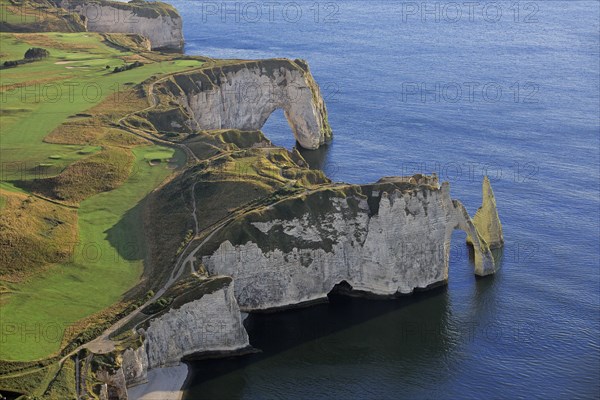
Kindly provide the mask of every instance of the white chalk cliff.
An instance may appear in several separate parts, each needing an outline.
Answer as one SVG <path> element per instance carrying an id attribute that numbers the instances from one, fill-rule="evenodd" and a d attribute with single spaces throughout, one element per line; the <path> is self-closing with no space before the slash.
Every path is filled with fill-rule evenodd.
<path id="1" fill-rule="evenodd" d="M 141 346 L 136 349 L 128 348 L 122 354 L 122 369 L 127 386 L 131 386 L 146 382 L 147 380 L 148 360 L 146 350 L 144 346 Z"/>
<path id="2" fill-rule="evenodd" d="M 149 368 L 153 368 L 178 364 L 184 356 L 208 352 L 230 352 L 249 347 L 248 336 L 242 324 L 241 314 L 234 297 L 233 283 L 232 283 L 210 294 L 206 294 L 199 299 L 184 304 L 179 308 L 173 308 L 159 317 L 151 320 L 147 329 L 140 331 L 145 338 L 145 345 Z"/>
<path id="3" fill-rule="evenodd" d="M 231 276 L 235 282 L 235 295 L 241 309 L 247 311 L 284 307 L 325 298 L 337 283 L 346 282 L 355 290 L 383 296 L 394 296 L 445 283 L 448 277 L 450 241 L 453 230 L 461 229 L 474 238 L 475 274 L 485 276 L 495 272 L 494 261 L 488 245 L 476 230 L 463 205 L 450 197 L 449 186 L 446 182 L 439 186 L 435 178 L 423 185 L 409 184 L 394 185 L 390 183 L 362 186 L 348 186 L 339 191 L 331 189 L 319 190 L 303 198 L 287 199 L 267 209 L 248 213 L 232 230 L 244 233 L 243 239 L 235 239 L 235 234 L 220 236 L 223 241 L 212 253 L 203 257 L 202 261 L 210 273 Z"/>
<path id="4" fill-rule="evenodd" d="M 130 3 L 102 0 L 65 0 L 59 3 L 64 8 L 77 13 L 84 17 L 88 31 L 104 33 L 129 33 L 140 34 L 150 40 L 152 49 L 164 49 L 180 51 L 183 47 L 182 19 L 174 8 L 168 4 L 157 2 L 146 2 L 138 1 Z"/>
<path id="5" fill-rule="evenodd" d="M 454 230 L 465 230 L 474 251 L 474 273 L 481 277 L 497 272 L 491 248 L 503 245 L 502 231 L 489 179 L 484 180 L 482 205 L 474 221 L 460 202 L 451 198 L 449 183 L 439 183 L 436 176 L 416 175 L 412 177 L 391 177 L 369 185 L 334 184 L 324 178 L 305 186 L 290 182 L 252 207 L 239 209 L 206 237 L 201 246 L 194 249 L 194 266 L 215 279 L 228 279 L 228 284 L 199 296 L 179 293 L 177 302 L 155 314 L 137 330 L 143 341 L 142 350 L 131 349 L 123 354 L 122 372 L 128 386 L 144 382 L 149 369 L 175 365 L 187 357 L 205 353 L 231 353 L 249 346 L 248 336 L 243 325 L 241 313 L 290 307 L 326 299 L 328 294 L 341 284 L 359 294 L 393 297 L 444 284 L 448 281 L 451 236 Z M 298 143 L 308 149 L 316 149 L 331 138 L 326 109 L 317 86 L 304 61 L 272 60 L 241 62 L 203 68 L 174 75 L 153 85 L 156 106 L 140 113 L 158 133 L 175 126 L 181 135 L 195 133 L 199 130 L 236 129 L 231 145 L 243 134 L 260 129 L 274 110 L 283 109 Z M 210 164 L 206 159 L 190 168 L 200 175 Z M 250 157 L 255 153 L 238 150 L 235 155 Z M 229 156 L 225 150 L 221 157 L 214 157 L 214 163 Z M 205 180 L 218 187 L 221 181 Z M 244 148 L 241 141 L 232 148 Z M 280 165 L 289 169 L 292 161 Z M 277 159 L 273 158 L 274 169 L 278 169 Z"/>
<path id="6" fill-rule="evenodd" d="M 211 277 L 201 283 L 199 293 L 190 288 L 180 292 L 166 309 L 159 311 L 137 328 L 141 346 L 128 348 L 121 355 L 121 367 L 116 372 L 100 374 L 109 393 L 122 393 L 125 387 L 132 387 L 146 382 L 148 370 L 176 365 L 187 357 L 211 353 L 231 354 L 249 347 L 249 339 L 243 324 L 242 312 L 282 308 L 325 299 L 330 291 L 343 281 L 358 293 L 385 296 L 397 296 L 447 283 L 448 275 L 450 242 L 453 230 L 462 229 L 473 239 L 475 274 L 484 276 L 495 272 L 494 260 L 488 245 L 478 231 L 460 201 L 451 199 L 448 182 L 439 185 L 436 177 L 417 176 L 404 178 L 386 178 L 373 185 L 331 185 L 294 197 L 287 198 L 270 206 L 241 215 L 236 221 L 222 230 L 208 246 L 214 249 L 201 259 Z M 483 187 L 491 189 L 488 182 Z"/>
<path id="7" fill-rule="evenodd" d="M 155 91 L 169 91 L 187 114 L 187 124 L 191 130 L 237 129 L 247 131 L 260 130 L 274 110 L 282 109 L 297 141 L 305 149 L 315 149 L 330 140 L 332 135 L 327 116 L 327 111 L 319 87 L 314 80 L 305 61 L 301 60 L 273 59 L 272 60 L 246 61 L 218 67 L 206 68 L 185 74 L 178 74 L 170 81 L 156 86 Z"/>
<path id="8" fill-rule="evenodd" d="M 103 384 L 101 390 L 107 393 L 102 399 L 116 398 L 122 400 L 127 399 L 126 388 L 130 388 L 147 382 L 149 370 L 177 365 L 187 356 L 201 356 L 205 354 L 232 354 L 250 348 L 248 336 L 244 327 L 241 313 L 234 296 L 233 281 L 228 277 L 215 277 L 207 280 L 207 286 L 218 285 L 210 289 L 202 289 L 205 293 L 198 297 L 188 298 L 190 292 L 185 293 L 164 312 L 160 312 L 154 317 L 144 323 L 144 328 L 136 329 L 140 340 L 136 346 L 128 346 L 120 354 L 120 367 L 114 371 L 103 370 L 96 374 Z"/>

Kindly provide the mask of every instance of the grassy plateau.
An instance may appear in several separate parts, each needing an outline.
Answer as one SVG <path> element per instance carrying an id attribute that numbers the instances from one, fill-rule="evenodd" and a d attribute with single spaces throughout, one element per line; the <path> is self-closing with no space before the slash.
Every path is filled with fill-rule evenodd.
<path id="1" fill-rule="evenodd" d="M 246 213 L 266 209 L 290 197 L 332 185 L 322 172 L 310 169 L 300 153 L 276 147 L 259 131 L 230 130 L 198 131 L 186 122 L 194 118 L 179 100 L 185 92 L 201 83 L 215 85 L 229 73 L 251 65 L 271 73 L 280 68 L 308 68 L 289 60 L 219 60 L 148 51 L 148 40 L 138 35 L 86 32 L 80 18 L 56 13 L 36 20 L 38 11 L 56 6 L 46 0 L 0 0 L 0 396 L 26 394 L 41 399 L 98 398 L 100 384 L 107 381 L 109 372 L 120 368 L 122 350 L 142 345 L 134 327 L 179 302 L 184 303 L 229 283 L 219 278 L 209 278 L 199 258 L 191 261 L 179 278 L 157 301 L 141 309 L 174 273 L 177 261 L 195 248 L 215 227 L 228 226 L 220 236 L 232 241 Z M 125 316 L 134 317 L 118 328 L 110 349 L 93 347 L 104 340 L 103 331 Z M 137 2 L 130 6 L 143 13 L 175 13 L 171 7 Z M 27 51 L 44 56 L 24 60 Z M 217 245 L 214 239 L 207 246 Z"/>
<path id="2" fill-rule="evenodd" d="M 1 163 L 0 202 L 0 236 L 2 269 L 0 273 L 0 360 L 29 361 L 47 358 L 58 353 L 79 321 L 120 301 L 125 293 L 137 283 L 142 273 L 145 250 L 141 212 L 144 198 L 185 161 L 185 155 L 175 148 L 156 145 L 119 129 L 115 124 L 131 108 L 148 107 L 148 101 L 136 86 L 149 79 L 200 66 L 202 61 L 155 55 L 116 46 L 101 34 L 86 32 L 70 33 L 0 33 L 0 62 L 20 59 L 30 47 L 41 47 L 50 51 L 50 57 L 16 67 L 0 69 L 0 157 Z M 113 74 L 113 67 L 129 64 L 136 60 L 143 62 L 144 66 Z"/>

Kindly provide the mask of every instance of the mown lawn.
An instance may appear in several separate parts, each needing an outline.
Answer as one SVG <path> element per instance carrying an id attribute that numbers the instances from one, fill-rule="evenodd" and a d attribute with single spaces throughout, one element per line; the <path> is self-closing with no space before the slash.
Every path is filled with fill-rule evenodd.
<path id="1" fill-rule="evenodd" d="M 165 159 L 175 157 L 181 164 L 185 157 L 181 152 L 157 146 L 146 146 L 133 149 L 136 158 L 134 172 L 123 186 L 111 191 L 99 194 L 81 203 L 78 222 L 80 236 L 72 262 L 58 266 L 24 284 L 10 286 L 14 291 L 0 310 L 0 317 L 3 327 L 2 341 L 0 345 L 0 359 L 13 360 L 32 360 L 45 357 L 59 350 L 63 330 L 71 323 L 111 305 L 139 280 L 143 269 L 142 262 L 145 253 L 139 202 L 171 172 Z M 159 153 L 165 161 L 152 167 L 148 161 L 149 154 L 153 160 Z"/>
<path id="2" fill-rule="evenodd" d="M 0 297 L 0 359 L 25 361 L 44 358 L 58 351 L 64 331 L 71 324 L 119 301 L 125 292 L 137 283 L 142 272 L 145 247 L 142 229 L 141 204 L 145 196 L 172 172 L 172 168 L 183 163 L 184 153 L 160 146 L 144 146 L 132 148 L 135 159 L 131 174 L 123 184 L 114 190 L 97 194 L 81 202 L 77 213 L 78 238 L 73 256 L 66 263 L 51 267 L 21 283 L 0 282 L 4 290 Z M 0 34 L 0 62 L 21 58 L 29 47 L 42 47 L 50 50 L 51 58 L 0 71 L 0 189 L 1 193 L 24 190 L 13 186 L 12 182 L 56 175 L 68 165 L 101 150 L 101 146 L 66 145 L 44 143 L 43 139 L 60 124 L 75 114 L 83 113 L 125 86 L 141 82 L 154 75 L 158 76 L 200 65 L 198 60 L 178 60 L 149 64 L 127 71 L 113 74 L 111 69 L 124 64 L 122 57 L 135 55 L 104 45 L 99 34 L 86 33 Z M 0 207 L 5 202 L 0 194 Z M 173 157 L 177 162 L 166 162 Z"/>
<path id="3" fill-rule="evenodd" d="M 1 179 L 10 181 L 54 176 L 71 163 L 98 150 L 100 147 L 47 144 L 41 145 L 43 138 L 69 117 L 85 111 L 122 89 L 141 82 L 153 75 L 159 75 L 201 65 L 197 60 L 181 60 L 158 62 L 118 73 L 112 73 L 112 67 L 124 65 L 122 58 L 133 55 L 105 45 L 97 33 L 73 33 L 18 34 L 0 33 L 2 45 L 0 63 L 10 59 L 20 59 L 28 48 L 38 46 L 50 50 L 51 57 L 40 61 L 0 70 L 0 127 L 0 157 L 3 167 Z M 116 98 L 115 108 L 120 107 Z"/>

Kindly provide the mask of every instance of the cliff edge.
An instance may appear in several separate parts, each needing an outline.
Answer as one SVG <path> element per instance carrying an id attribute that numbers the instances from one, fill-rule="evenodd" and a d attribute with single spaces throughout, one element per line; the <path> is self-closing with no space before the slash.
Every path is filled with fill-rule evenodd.
<path id="1" fill-rule="evenodd" d="M 149 39 L 153 50 L 181 51 L 184 44 L 182 26 L 182 18 L 174 7 L 166 3 L 138 0 L 134 0 L 127 3 L 118 1 L 100 0 L 64 0 L 58 2 L 59 6 L 83 17 L 88 31 L 103 33 L 129 33 L 141 35 Z"/>
<path id="2" fill-rule="evenodd" d="M 282 109 L 294 135 L 300 146 L 307 149 L 316 149 L 332 139 L 332 131 L 328 121 L 327 110 L 318 85 L 315 81 L 306 62 L 302 60 L 274 59 L 265 60 L 224 62 L 185 73 L 177 74 L 156 84 L 153 90 L 158 103 L 154 109 L 141 115 L 151 123 L 157 133 L 184 133 L 189 134 L 202 130 L 235 129 L 245 131 L 255 131 L 261 129 L 271 114 L 278 109 Z"/>
<path id="3" fill-rule="evenodd" d="M 431 177 L 428 182 L 421 184 L 409 183 L 410 178 L 399 178 L 394 182 L 380 182 L 370 185 L 331 185 L 284 199 L 269 206 L 248 212 L 214 235 L 203 250 L 202 262 L 209 273 L 231 276 L 236 283 L 236 298 L 243 312 L 281 308 L 323 299 L 337 285 L 345 281 L 354 291 L 381 296 L 398 296 L 446 283 L 448 277 L 450 242 L 453 230 L 461 229 L 474 238 L 474 273 L 479 276 L 493 274 L 496 269 L 490 249 L 460 202 L 451 198 L 448 182 L 438 185 L 436 177 Z"/>

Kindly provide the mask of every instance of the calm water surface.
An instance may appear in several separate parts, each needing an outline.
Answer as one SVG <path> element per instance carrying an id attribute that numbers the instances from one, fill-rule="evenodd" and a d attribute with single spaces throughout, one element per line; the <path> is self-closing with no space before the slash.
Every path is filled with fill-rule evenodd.
<path id="1" fill-rule="evenodd" d="M 496 2 L 491 5 L 482 1 L 472 12 L 439 1 L 424 4 L 432 13 L 421 15 L 422 2 L 366 1 L 276 3 L 212 2 L 170 0 L 183 14 L 187 53 L 226 58 L 300 57 L 308 60 L 325 96 L 336 140 L 322 151 L 307 155 L 336 181 L 366 183 L 387 175 L 437 172 L 443 180 L 451 181 L 452 191 L 473 214 L 480 203 L 480 182 L 484 172 L 491 176 L 506 239 L 501 271 L 492 278 L 475 280 L 461 233 L 454 234 L 449 287 L 395 301 L 337 300 L 325 305 L 272 315 L 251 316 L 247 322 L 252 344 L 264 352 L 243 358 L 194 363 L 186 399 L 239 398 L 243 399 L 400 398 L 527 398 L 600 398 L 599 265 L 599 2 L 593 1 Z M 294 140 L 281 112 L 275 112 L 263 129 L 275 143 L 292 148 Z M 222 6 L 228 7 L 223 21 Z"/>

